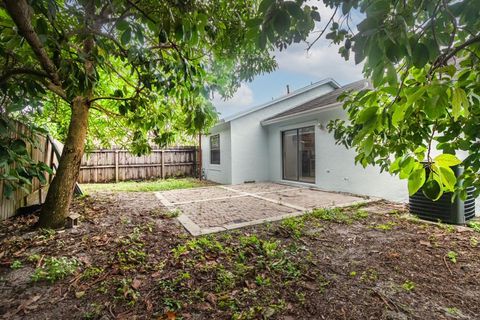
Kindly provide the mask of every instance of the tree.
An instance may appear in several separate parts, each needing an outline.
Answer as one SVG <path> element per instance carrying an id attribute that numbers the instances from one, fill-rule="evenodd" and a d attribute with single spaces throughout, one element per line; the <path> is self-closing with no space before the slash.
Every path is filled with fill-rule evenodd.
<path id="1" fill-rule="evenodd" d="M 152 142 L 160 145 L 172 140 L 177 132 L 192 134 L 208 128 L 216 120 L 216 114 L 208 99 L 213 90 L 228 97 L 238 87 L 240 82 L 251 80 L 255 74 L 271 71 L 277 66 L 270 52 L 274 45 L 282 47 L 291 42 L 304 40 L 319 15 L 309 7 L 302 7 L 296 2 L 262 2 L 238 0 L 228 1 L 219 0 L 207 1 L 183 0 L 178 1 L 130 0 L 4 0 L 0 9 L 0 84 L 2 109 L 5 117 L 15 117 L 16 113 L 44 112 L 49 114 L 47 119 L 55 119 L 65 136 L 63 152 L 40 215 L 39 227 L 62 227 L 70 204 L 88 134 L 89 122 L 109 127 L 118 136 L 122 134 L 133 143 L 135 152 L 147 153 Z"/>
<path id="2" fill-rule="evenodd" d="M 462 198 L 466 198 L 466 188 L 474 185 L 476 197 L 480 194 L 480 22 L 480 0 L 451 1 L 447 0 L 396 1 L 384 0 L 331 1 L 324 0 L 323 3 L 335 12 L 317 39 L 323 36 L 342 45 L 338 52 L 347 60 L 352 54 L 356 63 L 364 62 L 364 76 L 371 79 L 372 87 L 346 97 L 344 107 L 348 114 L 349 122 L 338 120 L 328 125 L 339 143 L 357 151 L 356 162 L 364 166 L 375 165 L 408 180 L 409 193 L 414 195 L 423 185 L 423 192 L 431 199 L 437 199 L 446 191 L 453 191 Z M 457 180 L 451 167 L 462 163 L 456 154 L 463 153 L 467 155 L 462 164 L 465 168 L 464 174 Z M 435 147 L 441 154 L 435 157 L 431 156 Z M 350 27 L 356 23 L 356 30 Z"/>

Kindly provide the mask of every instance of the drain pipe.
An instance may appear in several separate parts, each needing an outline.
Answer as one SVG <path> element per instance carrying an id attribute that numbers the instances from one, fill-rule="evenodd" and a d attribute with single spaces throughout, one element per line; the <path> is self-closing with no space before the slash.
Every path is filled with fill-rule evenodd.
<path id="1" fill-rule="evenodd" d="M 199 164 L 198 177 L 201 182 L 202 178 L 202 144 L 201 139 L 202 135 L 200 131 L 198 138 L 199 140 L 199 149 L 198 153 L 199 157 L 198 162 Z"/>

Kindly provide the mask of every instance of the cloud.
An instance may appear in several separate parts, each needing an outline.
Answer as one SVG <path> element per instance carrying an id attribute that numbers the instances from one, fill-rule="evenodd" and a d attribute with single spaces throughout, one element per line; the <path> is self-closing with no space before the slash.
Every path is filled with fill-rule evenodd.
<path id="1" fill-rule="evenodd" d="M 330 77 L 342 84 L 345 84 L 362 78 L 362 65 L 357 65 L 352 61 L 345 61 L 338 53 L 339 46 L 333 44 L 329 44 L 327 40 L 321 40 L 311 49 L 307 53 L 305 44 L 297 44 L 284 51 L 276 54 L 277 58 L 279 69 L 284 71 L 312 76 L 321 79 Z"/>
<path id="2" fill-rule="evenodd" d="M 251 88 L 246 84 L 242 84 L 235 94 L 231 98 L 227 100 L 223 100 L 220 95 L 217 94 L 212 101 L 217 110 L 221 113 L 221 118 L 244 110 L 248 107 L 253 106 L 254 98 L 254 94 Z"/>
<path id="3" fill-rule="evenodd" d="M 308 46 L 307 43 L 311 43 L 316 39 L 334 13 L 334 10 L 309 0 L 306 4 L 318 6 L 318 10 L 322 18 L 322 22 L 316 23 L 315 30 L 308 37 L 306 43 L 294 44 L 283 51 L 275 53 L 279 67 L 279 70 L 312 76 L 318 79 L 322 79 L 330 77 L 336 80 L 341 84 L 345 84 L 362 78 L 362 74 L 363 64 L 355 65 L 352 54 L 350 61 L 345 61 L 338 52 L 340 46 L 334 44 L 329 40 L 325 39 L 325 34 L 329 32 L 329 27 L 320 40 L 318 40 L 308 52 L 306 50 Z M 350 20 L 349 25 L 355 32 L 356 28 L 356 24 L 362 16 L 360 14 L 352 13 L 352 20 Z M 337 12 L 335 21 L 341 16 Z"/>

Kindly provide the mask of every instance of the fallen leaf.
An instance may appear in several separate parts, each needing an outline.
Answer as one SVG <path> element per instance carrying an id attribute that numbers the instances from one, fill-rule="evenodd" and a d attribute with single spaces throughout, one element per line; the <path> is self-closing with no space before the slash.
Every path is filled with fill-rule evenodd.
<path id="1" fill-rule="evenodd" d="M 431 243 L 428 241 L 421 240 L 418 242 L 422 245 L 424 245 L 428 247 L 432 247 Z"/>
<path id="2" fill-rule="evenodd" d="M 85 296 L 85 291 L 79 291 L 75 292 L 75 297 L 78 299 L 83 298 L 81 297 Z"/>
<path id="3" fill-rule="evenodd" d="M 214 306 L 215 306 L 217 302 L 217 298 L 215 294 L 211 293 L 208 293 L 206 296 L 206 300 L 212 304 Z"/>
<path id="4" fill-rule="evenodd" d="M 142 284 L 142 281 L 138 279 L 134 279 L 131 285 L 133 289 L 137 289 L 136 290 L 140 288 Z"/>
<path id="5" fill-rule="evenodd" d="M 170 320 L 176 320 L 176 313 L 171 311 L 167 311 L 169 312 L 166 312 L 167 319 Z"/>

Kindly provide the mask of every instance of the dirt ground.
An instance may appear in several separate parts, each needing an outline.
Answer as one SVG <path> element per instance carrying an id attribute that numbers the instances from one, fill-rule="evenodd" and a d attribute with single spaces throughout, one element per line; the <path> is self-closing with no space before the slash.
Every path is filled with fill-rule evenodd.
<path id="1" fill-rule="evenodd" d="M 167 213 L 153 193 L 98 193 L 76 201 L 71 209 L 84 217 L 78 229 L 61 231 L 31 230 L 37 217 L 20 217 L 0 224 L 0 317 L 7 319 L 320 319 L 480 319 L 480 235 L 470 230 L 430 224 L 405 218 L 401 207 L 383 202 L 341 210 L 317 210 L 302 217 L 195 238 L 189 235 L 175 219 Z M 50 257 L 66 257 L 68 261 L 76 261 L 75 268 L 64 273 L 65 277 L 56 281 L 34 279 L 44 269 Z M 54 266 L 47 274 L 61 274 L 65 267 Z"/>

